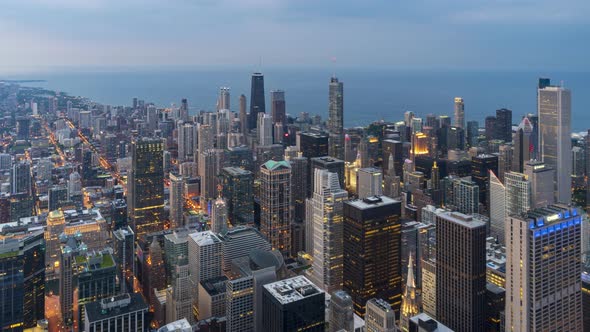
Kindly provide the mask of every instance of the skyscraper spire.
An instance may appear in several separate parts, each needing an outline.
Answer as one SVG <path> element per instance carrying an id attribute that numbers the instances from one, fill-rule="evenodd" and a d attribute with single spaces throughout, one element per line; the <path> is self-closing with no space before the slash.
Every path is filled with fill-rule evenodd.
<path id="1" fill-rule="evenodd" d="M 408 265 L 408 271 L 406 285 L 402 300 L 400 326 L 401 331 L 409 331 L 409 319 L 419 313 L 419 304 L 418 300 L 416 296 L 416 286 L 414 277 L 413 262 L 413 258 L 411 253 L 410 253 Z"/>

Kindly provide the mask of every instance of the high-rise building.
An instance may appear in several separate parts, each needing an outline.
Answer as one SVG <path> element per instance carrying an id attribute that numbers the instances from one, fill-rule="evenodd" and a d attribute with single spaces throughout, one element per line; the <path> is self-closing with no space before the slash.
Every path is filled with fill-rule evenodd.
<path id="1" fill-rule="evenodd" d="M 372 196 L 380 196 L 384 193 L 382 192 L 383 186 L 383 176 L 381 170 L 373 167 L 369 168 L 362 168 L 357 171 L 357 194 L 359 199 L 361 199 Z"/>
<path id="2" fill-rule="evenodd" d="M 503 108 L 503 109 L 496 110 L 496 133 L 495 138 L 503 141 L 507 143 L 512 141 L 512 111 L 508 109 Z"/>
<path id="3" fill-rule="evenodd" d="M 533 148 L 534 148 L 532 140 L 533 130 L 533 126 L 530 120 L 525 116 L 517 128 L 514 138 L 514 149 L 512 167 L 513 171 L 522 173 L 524 171 L 524 167 L 525 163 L 532 159 L 533 155 Z"/>
<path id="4" fill-rule="evenodd" d="M 193 304 L 193 314 L 198 317 L 198 309 L 199 285 L 201 281 L 221 276 L 222 272 L 221 248 L 222 242 L 216 234 L 210 231 L 191 233 L 188 240 L 188 251 L 189 267 Z"/>
<path id="5" fill-rule="evenodd" d="M 208 150 L 214 148 L 214 136 L 215 131 L 213 129 L 211 125 L 206 124 L 198 125 L 198 130 L 197 149 L 199 154 L 203 153 Z"/>
<path id="6" fill-rule="evenodd" d="M 324 170 L 316 169 L 314 175 L 314 190 L 313 197 L 307 200 L 308 215 L 306 229 L 306 249 L 313 257 L 313 266 L 312 280 L 323 289 L 329 293 L 342 288 L 343 244 L 343 203 L 348 197 L 348 193 L 339 187 L 338 175 Z"/>
<path id="7" fill-rule="evenodd" d="M 465 214 L 473 214 L 479 212 L 479 186 L 473 181 L 469 178 L 464 178 L 456 179 L 452 181 L 452 189 L 453 197 L 452 201 L 455 208 L 458 211 Z"/>
<path id="8" fill-rule="evenodd" d="M 249 126 L 250 131 L 256 127 L 258 117 L 258 113 L 265 113 L 265 102 L 264 81 L 264 77 L 262 73 L 253 73 L 251 80 L 251 92 L 250 103 Z"/>
<path id="9" fill-rule="evenodd" d="M 31 166 L 29 161 L 21 161 L 16 163 L 12 166 L 11 177 L 11 193 L 14 194 L 24 193 L 31 196 L 31 183 L 32 179 L 31 174 Z"/>
<path id="10" fill-rule="evenodd" d="M 228 218 L 231 224 L 235 226 L 242 224 L 250 224 L 254 223 L 253 188 L 253 176 L 252 172 L 236 167 L 226 167 L 221 170 L 221 175 L 222 195 L 226 200 L 228 211 Z"/>
<path id="11" fill-rule="evenodd" d="M 329 332 L 347 331 L 345 332 L 354 331 L 354 315 L 352 298 L 345 291 L 339 290 L 333 293 L 330 299 L 329 310 Z"/>
<path id="12" fill-rule="evenodd" d="M 244 257 L 247 257 L 254 250 L 270 251 L 272 249 L 270 244 L 256 228 L 249 226 L 237 226 L 225 231 L 218 235 L 222 243 L 221 251 L 222 259 L 222 267 L 223 271 L 226 275 L 231 274 L 232 260 Z"/>
<path id="13" fill-rule="evenodd" d="M 298 150 L 302 153 L 303 157 L 310 158 L 322 157 L 328 155 L 328 147 L 329 137 L 326 133 L 306 132 L 297 132 L 297 144 Z"/>
<path id="14" fill-rule="evenodd" d="M 292 169 L 291 185 L 292 191 L 292 198 L 294 209 L 293 218 L 295 222 L 300 223 L 305 219 L 306 200 L 307 196 L 308 186 L 312 185 L 308 183 L 309 161 L 306 157 L 296 157 L 288 159 Z"/>
<path id="15" fill-rule="evenodd" d="M 57 209 L 61 207 L 65 202 L 69 201 L 68 196 L 68 191 L 66 186 L 54 186 L 49 189 L 48 194 L 48 211 L 52 211 Z"/>
<path id="16" fill-rule="evenodd" d="M 280 123 L 286 126 L 286 113 L 285 92 L 282 90 L 272 90 L 270 93 L 271 107 L 271 111 L 272 119 L 274 123 Z"/>
<path id="17" fill-rule="evenodd" d="M 362 317 L 365 313 L 367 301 L 374 296 L 385 300 L 395 309 L 399 309 L 401 303 L 402 283 L 400 270 L 401 238 L 401 203 L 386 196 L 379 196 L 345 202 L 343 207 L 344 213 L 344 249 L 343 288 L 353 299 L 355 313 Z"/>
<path id="18" fill-rule="evenodd" d="M 495 116 L 489 116 L 485 118 L 485 135 L 486 141 L 488 141 L 496 139 L 496 128 L 497 120 Z"/>
<path id="19" fill-rule="evenodd" d="M 374 332 L 396 332 L 397 330 L 395 313 L 390 304 L 385 300 L 377 298 L 368 299 L 366 306 L 365 323 L 366 330 Z"/>
<path id="20" fill-rule="evenodd" d="M 310 158 L 310 180 L 308 183 L 310 184 L 308 192 L 308 196 L 311 196 L 311 190 L 314 186 L 313 181 L 314 178 L 312 177 L 315 169 L 324 169 L 330 172 L 338 174 L 338 178 L 341 188 L 345 188 L 345 182 L 344 161 L 342 160 L 326 156 L 323 157 Z"/>
<path id="21" fill-rule="evenodd" d="M 465 119 L 464 102 L 463 98 L 459 97 L 455 97 L 454 102 L 454 126 L 460 128 L 465 128 Z"/>
<path id="22" fill-rule="evenodd" d="M 196 157 L 197 149 L 197 140 L 198 136 L 197 131 L 197 126 L 192 123 L 183 123 L 179 122 L 178 130 L 178 159 L 180 163 L 187 161 L 194 161 Z"/>
<path id="23" fill-rule="evenodd" d="M 571 148 L 571 94 L 570 90 L 556 86 L 547 86 L 538 90 L 539 139 L 540 155 L 540 159 L 550 167 L 556 170 L 554 186 L 556 201 L 562 203 L 571 203 L 571 175 L 572 171 Z"/>
<path id="24" fill-rule="evenodd" d="M 188 260 L 186 256 L 182 256 L 174 267 L 172 286 L 166 289 L 166 322 L 169 323 L 180 319 L 185 318 L 190 322 L 194 322 L 194 317 L 192 313 L 191 282 L 190 284 Z"/>
<path id="25" fill-rule="evenodd" d="M 49 211 L 46 222 L 47 226 L 46 227 L 44 236 L 46 244 L 46 256 L 45 260 L 47 265 L 47 273 L 52 276 L 55 271 L 55 267 L 59 266 L 60 248 L 60 243 L 59 236 L 65 232 L 66 225 L 65 216 L 61 210 Z"/>
<path id="26" fill-rule="evenodd" d="M 490 171 L 489 177 L 490 203 L 490 235 L 498 239 L 500 243 L 504 244 L 504 226 L 506 215 L 506 187 L 494 172 Z"/>
<path id="27" fill-rule="evenodd" d="M 126 289 L 127 285 L 131 284 L 132 280 L 135 275 L 135 239 L 134 234 L 131 228 L 129 226 L 113 231 L 113 252 L 120 276 L 120 289 L 124 292 L 128 291 L 130 288 Z"/>
<path id="28" fill-rule="evenodd" d="M 128 214 L 131 226 L 138 239 L 145 234 L 162 230 L 164 226 L 163 212 L 164 200 L 163 141 L 160 139 L 141 138 L 131 143 L 132 166 L 129 173 L 128 186 Z"/>
<path id="29" fill-rule="evenodd" d="M 226 200 L 221 197 L 216 198 L 218 199 L 213 200 L 211 208 L 211 229 L 215 234 L 220 233 L 227 229 L 228 217 L 228 212 Z"/>
<path id="30" fill-rule="evenodd" d="M 301 275 L 291 278 L 264 285 L 263 287 L 262 310 L 262 331 L 324 331 L 325 327 L 325 292 Z"/>
<path id="31" fill-rule="evenodd" d="M 271 116 L 267 114 L 263 113 L 258 113 L 257 125 L 258 141 L 260 146 L 268 146 L 273 144 L 273 120 Z"/>
<path id="32" fill-rule="evenodd" d="M 145 258 L 142 269 L 143 285 L 143 293 L 148 302 L 152 307 L 157 303 L 157 297 L 155 291 L 159 291 L 165 289 L 167 284 L 166 281 L 165 264 L 162 249 L 156 237 L 153 237 L 152 241 L 148 249 L 148 252 Z"/>
<path id="33" fill-rule="evenodd" d="M 104 299 L 87 304 L 83 307 L 85 319 L 83 329 L 84 332 L 102 331 L 144 331 L 149 329 L 149 322 L 147 318 L 149 306 L 139 293 L 128 293 Z"/>
<path id="34" fill-rule="evenodd" d="M 273 248 L 285 253 L 290 253 L 291 249 L 291 223 L 292 219 L 291 196 L 291 167 L 288 161 L 278 161 L 269 160 L 260 167 L 260 207 L 261 211 L 260 226 L 260 231 L 271 244 Z"/>
<path id="35" fill-rule="evenodd" d="M 489 180 L 489 171 L 492 171 L 496 174 L 498 174 L 498 156 L 494 155 L 486 154 L 482 154 L 472 158 L 471 166 L 472 165 L 471 173 L 472 171 L 472 180 L 478 185 L 479 189 L 479 200 L 484 206 L 489 207 L 489 194 L 488 190 Z"/>
<path id="36" fill-rule="evenodd" d="M 506 331 L 542 331 L 546 330 L 565 331 L 582 331 L 582 297 L 580 276 L 582 272 L 580 257 L 581 245 L 581 217 L 576 209 L 563 205 L 553 205 L 533 210 L 523 215 L 511 215 L 506 220 L 506 251 L 507 255 L 506 268 L 506 302 L 505 323 Z"/>
<path id="37" fill-rule="evenodd" d="M 0 248 L 0 269 L 2 273 L 0 277 L 0 289 L 2 309 L 0 313 L 0 329 L 4 331 L 22 331 L 23 329 L 35 327 L 38 320 L 44 319 L 45 283 L 45 243 L 42 230 L 35 230 L 17 234 L 1 237 Z"/>
<path id="38" fill-rule="evenodd" d="M 169 192 L 170 211 L 169 216 L 171 222 L 171 226 L 174 228 L 182 227 L 184 224 L 184 205 L 185 201 L 184 196 L 184 184 L 183 177 L 175 174 L 170 173 L 169 177 L 170 181 Z"/>
<path id="39" fill-rule="evenodd" d="M 208 201 L 216 197 L 218 193 L 218 185 L 220 180 L 218 176 L 221 168 L 224 155 L 224 150 L 220 149 L 209 149 L 199 154 L 199 160 L 198 164 L 199 170 L 199 174 L 201 178 L 201 196 L 204 201 Z"/>
<path id="40" fill-rule="evenodd" d="M 219 91 L 219 95 L 217 103 L 217 110 L 230 110 L 230 88 L 228 87 L 220 87 Z"/>
<path id="41" fill-rule="evenodd" d="M 439 321 L 456 331 L 482 331 L 485 318 L 485 307 L 486 267 L 486 223 L 475 219 L 471 216 L 456 212 L 446 212 L 436 216 L 436 237 L 437 241 L 436 256 L 436 313 Z"/>
<path id="42" fill-rule="evenodd" d="M 240 132 L 245 135 L 248 131 L 249 121 L 248 123 L 247 104 L 246 96 L 242 94 L 241 94 L 239 98 L 239 112 L 240 128 Z"/>
<path id="43" fill-rule="evenodd" d="M 479 137 L 479 125 L 478 121 L 468 121 L 467 124 L 466 138 L 468 146 L 471 147 L 475 147 L 478 145 Z"/>
<path id="44" fill-rule="evenodd" d="M 343 83 L 339 81 L 336 77 L 332 77 L 329 86 L 329 115 L 327 126 L 330 137 L 329 150 L 329 154 L 331 157 L 343 160 L 344 158 L 344 151 L 343 106 Z"/>
<path id="45" fill-rule="evenodd" d="M 553 182 L 555 170 L 549 167 L 541 161 L 532 160 L 525 163 L 524 172 L 531 184 L 531 208 L 540 208 L 555 203 L 554 187 Z"/>

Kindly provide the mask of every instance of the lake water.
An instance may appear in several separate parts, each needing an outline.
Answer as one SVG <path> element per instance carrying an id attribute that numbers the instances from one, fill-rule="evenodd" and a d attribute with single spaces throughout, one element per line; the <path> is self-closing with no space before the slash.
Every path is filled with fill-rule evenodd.
<path id="1" fill-rule="evenodd" d="M 328 105 L 328 83 L 335 70 L 337 76 L 344 84 L 345 126 L 364 125 L 375 120 L 398 120 L 403 118 L 403 112 L 410 110 L 423 118 L 429 113 L 453 115 L 453 97 L 460 96 L 465 100 L 466 120 L 479 120 L 482 127 L 485 116 L 495 114 L 495 109 L 508 108 L 513 110 L 513 122 L 518 123 L 521 116 L 529 112 L 536 112 L 536 87 L 538 76 L 551 77 L 554 84 L 562 84 L 572 90 L 572 130 L 581 131 L 590 128 L 590 74 L 581 72 L 476 71 L 438 70 L 401 70 L 370 68 L 365 69 L 357 68 L 268 68 L 263 71 L 265 78 L 265 88 L 268 100 L 269 91 L 275 89 L 285 90 L 288 114 L 295 115 L 304 112 L 326 116 Z M 43 79 L 47 81 L 35 85 L 86 97 L 102 103 L 114 105 L 130 105 L 134 96 L 161 106 L 180 103 L 181 98 L 188 98 L 191 111 L 214 110 L 219 86 L 231 87 L 231 109 L 238 111 L 238 96 L 243 93 L 250 99 L 250 75 L 252 71 L 248 68 L 153 68 L 128 70 L 72 70 L 34 73 L 4 77 L 14 79 Z M 267 113 L 270 104 L 267 99 Z"/>

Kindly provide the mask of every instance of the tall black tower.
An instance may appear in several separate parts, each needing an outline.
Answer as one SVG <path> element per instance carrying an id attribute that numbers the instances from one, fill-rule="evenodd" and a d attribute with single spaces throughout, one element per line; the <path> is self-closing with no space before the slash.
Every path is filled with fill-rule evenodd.
<path id="1" fill-rule="evenodd" d="M 257 123 L 258 113 L 265 113 L 265 102 L 264 81 L 264 77 L 262 73 L 252 73 L 251 86 L 250 108 L 249 125 L 250 130 L 256 128 Z"/>

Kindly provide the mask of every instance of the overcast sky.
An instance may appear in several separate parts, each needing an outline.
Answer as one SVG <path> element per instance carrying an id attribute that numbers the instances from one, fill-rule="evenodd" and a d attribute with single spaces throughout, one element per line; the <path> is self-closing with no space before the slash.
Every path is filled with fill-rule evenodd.
<path id="1" fill-rule="evenodd" d="M 398 68 L 430 68 L 590 70 L 590 0 L 299 0 L 0 0 L 0 69 L 64 66 L 142 66 L 227 65 L 254 66 L 262 60 L 265 65 L 301 65 L 328 66 L 332 60 L 343 66 L 384 66 Z"/>

